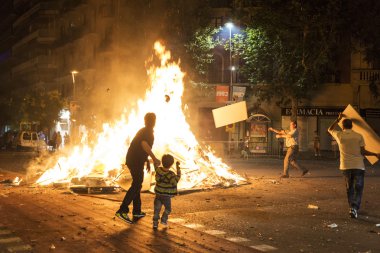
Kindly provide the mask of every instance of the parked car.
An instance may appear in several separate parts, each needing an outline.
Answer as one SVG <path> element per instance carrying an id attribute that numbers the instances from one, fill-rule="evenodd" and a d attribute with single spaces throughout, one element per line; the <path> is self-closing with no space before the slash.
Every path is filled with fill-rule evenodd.
<path id="1" fill-rule="evenodd" d="M 44 140 L 40 140 L 38 136 L 37 132 L 31 131 L 20 131 L 16 136 L 13 143 L 13 147 L 17 149 L 18 150 L 28 150 L 43 151 L 47 149 L 47 146 Z"/>

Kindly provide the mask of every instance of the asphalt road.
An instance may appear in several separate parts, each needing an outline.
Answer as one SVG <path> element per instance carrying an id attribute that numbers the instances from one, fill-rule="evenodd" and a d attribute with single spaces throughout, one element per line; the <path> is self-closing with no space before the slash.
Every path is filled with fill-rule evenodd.
<path id="1" fill-rule="evenodd" d="M 282 170 L 282 160 L 261 158 L 248 160 L 232 159 L 227 161 L 235 170 L 249 178 L 249 184 L 236 187 L 209 189 L 200 191 L 183 193 L 173 199 L 170 224 L 168 228 L 160 227 L 156 233 L 151 228 L 153 201 L 154 196 L 149 193 L 142 193 L 143 208 L 149 215 L 131 226 L 112 218 L 125 193 L 102 195 L 80 195 L 72 194 L 66 189 L 20 187 L 11 187 L 0 183 L 0 252 L 12 249 L 40 252 L 113 252 L 158 252 L 380 252 L 380 226 L 380 207 L 379 166 L 368 166 L 367 170 L 362 207 L 357 220 L 349 218 L 343 178 L 338 169 L 338 161 L 330 158 L 300 160 L 301 164 L 310 169 L 310 173 L 302 178 L 293 170 L 289 179 L 278 180 Z M 0 181 L 23 174 L 30 158 L 30 154 L 9 154 L 0 153 Z M 309 209 L 308 204 L 316 205 L 319 209 Z M 12 248 L 18 246 L 27 248 Z M 331 228 L 334 223 L 337 227 Z"/>

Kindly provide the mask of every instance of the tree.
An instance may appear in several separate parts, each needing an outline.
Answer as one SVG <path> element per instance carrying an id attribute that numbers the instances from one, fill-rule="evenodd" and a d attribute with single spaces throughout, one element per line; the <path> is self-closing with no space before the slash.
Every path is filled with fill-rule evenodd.
<path id="1" fill-rule="evenodd" d="M 189 54 L 190 54 L 194 64 L 196 70 L 199 76 L 203 78 L 206 78 L 210 64 L 214 61 L 214 50 L 216 46 L 220 44 L 218 38 L 214 37 L 220 30 L 220 28 L 205 27 L 197 29 L 191 40 L 185 45 Z"/>
<path id="2" fill-rule="evenodd" d="M 27 91 L 28 92 L 18 93 L 14 92 L 9 106 L 12 115 L 9 122 L 14 125 L 18 125 L 22 121 L 34 121 L 39 122 L 41 127 L 45 127 L 49 128 L 54 126 L 54 123 L 59 119 L 59 113 L 63 108 L 67 107 L 67 101 L 62 99 L 61 94 L 57 90 L 53 90 L 47 91 L 42 88 L 34 88 Z"/>
<path id="3" fill-rule="evenodd" d="M 339 5 L 339 1 L 330 1 L 324 0 L 312 1 L 290 0 L 285 1 L 279 0 L 263 1 L 261 7 L 254 16 L 242 35 L 236 35 L 233 40 L 235 57 L 240 57 L 243 61 L 242 72 L 253 86 L 253 93 L 262 100 L 270 100 L 276 97 L 281 105 L 291 102 L 292 108 L 292 118 L 296 120 L 298 101 L 302 99 L 307 99 L 324 83 L 331 67 L 330 61 L 332 50 L 336 43 Z"/>
<path id="4" fill-rule="evenodd" d="M 370 63 L 375 63 L 379 64 L 380 52 L 380 35 L 379 31 L 380 23 L 380 2 L 376 0 L 362 0 L 358 1 L 353 0 L 349 0 L 344 7 L 342 14 L 343 14 L 344 21 L 342 24 L 342 30 L 347 31 L 354 40 L 360 44 L 365 55 L 365 59 Z"/>
<path id="5" fill-rule="evenodd" d="M 380 23 L 380 2 L 376 0 L 360 0 L 362 1 L 349 0 L 345 6 L 344 12 L 342 11 L 343 15 L 342 30 L 351 36 L 353 42 L 353 50 L 360 50 L 364 53 L 365 59 L 374 69 L 380 69 L 380 35 L 379 31 Z M 369 87 L 372 94 L 375 99 L 379 98 L 379 93 L 380 78 L 374 78 L 369 81 Z"/>

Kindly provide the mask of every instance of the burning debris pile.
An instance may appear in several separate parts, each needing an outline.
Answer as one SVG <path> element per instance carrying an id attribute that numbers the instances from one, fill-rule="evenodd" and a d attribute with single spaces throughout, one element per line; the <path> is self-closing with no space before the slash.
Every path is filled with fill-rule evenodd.
<path id="1" fill-rule="evenodd" d="M 185 74 L 180 70 L 179 63 L 171 61 L 171 55 L 160 42 L 155 42 L 154 47 L 156 57 L 160 60 L 160 66 L 150 66 L 147 71 L 151 86 L 147 91 L 144 99 L 137 101 L 135 109 L 124 113 L 116 124 L 103 124 L 103 130 L 97 137 L 96 143 L 92 147 L 83 144 L 73 147 L 70 153 L 61 156 L 56 160 L 54 165 L 44 172 L 36 183 L 40 185 L 49 185 L 55 183 L 68 182 L 72 185 L 82 185 L 84 178 L 92 178 L 92 182 L 112 182 L 117 186 L 121 172 L 129 170 L 121 168 L 131 139 L 142 126 L 144 115 L 148 112 L 154 112 L 157 116 L 155 131 L 155 141 L 153 150 L 157 157 L 161 157 L 164 153 L 170 153 L 181 163 L 182 177 L 178 185 L 179 190 L 206 188 L 209 187 L 239 185 L 247 180 L 236 173 L 219 158 L 215 156 L 210 147 L 200 145 L 192 132 L 183 112 L 182 97 L 184 89 L 183 79 Z M 154 184 L 152 174 L 146 174 L 144 181 L 148 181 L 148 188 Z M 94 177 L 105 179 L 96 181 Z"/>

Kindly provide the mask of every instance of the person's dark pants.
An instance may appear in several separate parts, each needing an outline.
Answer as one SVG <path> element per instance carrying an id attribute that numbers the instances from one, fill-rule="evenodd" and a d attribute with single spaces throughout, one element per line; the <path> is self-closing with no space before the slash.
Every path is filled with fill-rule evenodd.
<path id="1" fill-rule="evenodd" d="M 361 200 L 364 187 L 364 177 L 365 171 L 360 169 L 347 169 L 349 170 L 344 170 L 342 171 L 344 176 L 345 176 L 346 186 L 348 201 L 350 208 L 355 208 L 353 209 L 359 210 L 360 208 Z"/>
<path id="2" fill-rule="evenodd" d="M 167 223 L 168 217 L 171 212 L 171 196 L 156 194 L 154 201 L 154 212 L 153 221 L 157 223 L 160 217 L 160 214 L 162 206 L 166 207 L 161 217 L 161 222 Z"/>
<path id="3" fill-rule="evenodd" d="M 132 213 L 137 214 L 141 213 L 141 203 L 140 192 L 141 190 L 144 177 L 144 163 L 141 165 L 128 165 L 132 178 L 132 183 L 125 196 L 119 210 L 120 212 L 124 212 L 128 213 L 129 211 L 129 206 L 132 201 L 133 201 L 133 209 Z"/>
<path id="4" fill-rule="evenodd" d="M 284 168 L 283 175 L 289 176 L 289 167 L 290 165 L 300 171 L 305 172 L 306 170 L 306 168 L 300 166 L 297 162 L 297 157 L 299 152 L 299 148 L 298 145 L 296 145 L 294 146 L 288 147 L 285 158 L 284 159 Z"/>

